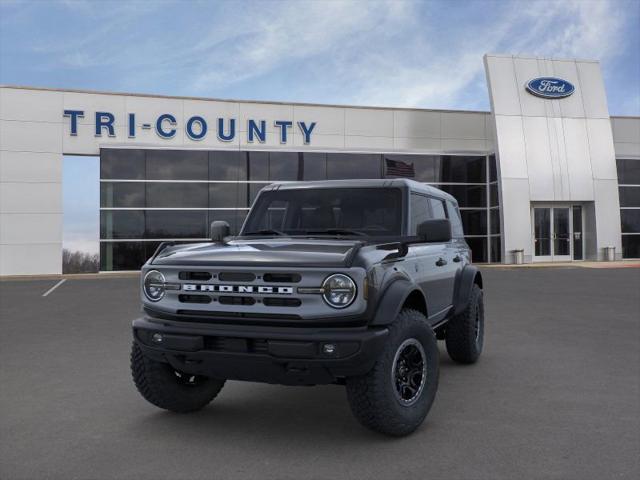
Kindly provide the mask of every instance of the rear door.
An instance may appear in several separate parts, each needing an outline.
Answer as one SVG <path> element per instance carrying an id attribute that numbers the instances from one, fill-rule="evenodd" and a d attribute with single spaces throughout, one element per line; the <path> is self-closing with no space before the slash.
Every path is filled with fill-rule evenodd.
<path id="1" fill-rule="evenodd" d="M 442 248 L 442 254 L 436 262 L 436 266 L 440 269 L 441 284 L 439 287 L 442 297 L 442 310 L 452 305 L 454 292 L 456 275 L 462 262 L 458 250 L 457 244 L 452 240 L 448 242 L 439 244 Z M 432 218 L 437 219 L 445 219 L 449 218 L 444 200 L 433 197 L 429 197 L 429 201 Z"/>

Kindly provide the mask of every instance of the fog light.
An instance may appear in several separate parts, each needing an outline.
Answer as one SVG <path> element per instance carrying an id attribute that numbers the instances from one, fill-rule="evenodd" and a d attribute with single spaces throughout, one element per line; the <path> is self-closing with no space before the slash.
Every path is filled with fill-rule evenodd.
<path id="1" fill-rule="evenodd" d="M 163 338 L 162 334 L 158 333 L 154 333 L 152 336 L 152 341 L 155 343 L 162 343 L 163 339 Z"/>
<path id="2" fill-rule="evenodd" d="M 323 353 L 328 354 L 332 354 L 336 352 L 336 345 L 334 344 L 323 344 Z"/>

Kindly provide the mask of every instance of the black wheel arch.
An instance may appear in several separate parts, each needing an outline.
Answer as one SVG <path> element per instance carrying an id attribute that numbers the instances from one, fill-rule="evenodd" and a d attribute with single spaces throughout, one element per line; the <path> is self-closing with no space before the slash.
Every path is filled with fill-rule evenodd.
<path id="1" fill-rule="evenodd" d="M 403 308 L 410 308 L 418 311 L 422 313 L 427 317 L 428 308 L 427 301 L 423 292 L 418 285 L 406 278 L 402 277 L 398 277 L 388 285 L 377 304 L 376 310 L 370 325 L 387 325 L 392 323 Z"/>
<path id="2" fill-rule="evenodd" d="M 478 285 L 479 289 L 483 289 L 483 281 L 481 273 L 476 266 L 468 264 L 461 270 L 456 279 L 454 291 L 454 316 L 462 312 L 468 304 L 473 284 Z"/>

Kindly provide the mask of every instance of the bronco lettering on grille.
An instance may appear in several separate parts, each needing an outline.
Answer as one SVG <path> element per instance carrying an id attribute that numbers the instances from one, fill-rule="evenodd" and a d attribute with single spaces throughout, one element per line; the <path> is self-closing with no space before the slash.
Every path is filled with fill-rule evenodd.
<path id="1" fill-rule="evenodd" d="M 293 294 L 293 287 L 273 286 L 262 286 L 240 285 L 225 285 L 203 284 L 183 284 L 181 288 L 185 291 L 214 292 L 221 293 L 246 293 L 250 294 L 254 293 L 263 294 L 279 294 L 288 295 Z"/>

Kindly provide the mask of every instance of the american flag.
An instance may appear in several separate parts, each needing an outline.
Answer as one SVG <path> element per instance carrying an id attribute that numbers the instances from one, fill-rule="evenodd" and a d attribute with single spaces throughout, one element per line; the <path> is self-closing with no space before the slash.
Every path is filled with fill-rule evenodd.
<path id="1" fill-rule="evenodd" d="M 402 161 L 385 158 L 386 172 L 386 177 L 399 177 L 414 178 L 415 176 L 414 163 L 407 163 Z"/>

